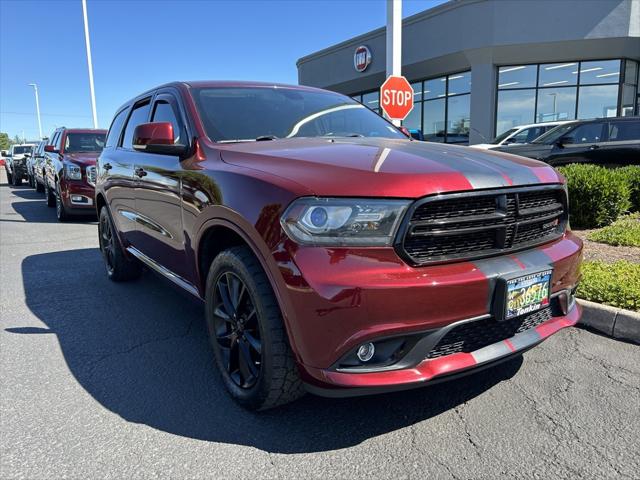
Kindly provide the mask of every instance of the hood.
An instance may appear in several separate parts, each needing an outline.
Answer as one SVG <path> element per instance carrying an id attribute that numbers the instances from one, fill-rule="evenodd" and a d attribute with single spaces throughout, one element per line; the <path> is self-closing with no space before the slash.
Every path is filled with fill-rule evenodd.
<path id="1" fill-rule="evenodd" d="M 72 162 L 81 165 L 88 166 L 92 166 L 96 164 L 96 161 L 101 152 L 82 152 L 78 153 L 64 153 L 64 160 Z"/>
<path id="2" fill-rule="evenodd" d="M 499 146 L 492 144 L 485 143 L 481 144 L 476 144 L 469 146 L 473 148 L 486 150 L 489 149 L 496 148 Z"/>
<path id="3" fill-rule="evenodd" d="M 272 141 L 228 144 L 220 148 L 222 157 L 225 162 L 239 166 L 259 170 L 295 181 L 320 196 L 371 196 L 415 198 L 434 193 L 560 182 L 560 178 L 553 168 L 544 163 L 508 154 L 443 144 L 378 138 L 351 138 L 345 139 L 307 138 L 295 138 Z"/>

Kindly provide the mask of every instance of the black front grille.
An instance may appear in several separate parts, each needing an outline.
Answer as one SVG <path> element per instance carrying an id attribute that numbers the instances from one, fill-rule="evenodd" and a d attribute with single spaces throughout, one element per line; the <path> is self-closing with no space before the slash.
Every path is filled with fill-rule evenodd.
<path id="1" fill-rule="evenodd" d="M 409 220 L 400 234 L 399 253 L 415 265 L 459 259 L 478 258 L 541 244 L 558 237 L 564 232 L 567 212 L 565 191 L 559 186 L 545 186 L 434 196 L 417 201 L 409 212 Z"/>
<path id="2" fill-rule="evenodd" d="M 500 322 L 492 318 L 464 323 L 454 328 L 447 333 L 428 354 L 427 358 L 431 359 L 461 352 L 469 353 L 490 345 L 512 337 L 517 334 L 535 327 L 552 318 L 551 308 L 547 307 L 531 314 Z"/>

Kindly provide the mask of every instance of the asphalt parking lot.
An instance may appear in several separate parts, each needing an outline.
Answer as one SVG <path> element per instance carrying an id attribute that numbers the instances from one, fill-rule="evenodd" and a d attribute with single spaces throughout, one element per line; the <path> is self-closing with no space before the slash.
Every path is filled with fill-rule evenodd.
<path id="1" fill-rule="evenodd" d="M 97 246 L 97 224 L 83 221 L 57 224 L 54 210 L 46 207 L 43 195 L 27 187 L 9 188 L 3 171 L 0 180 L 0 359 L 1 363 L 0 478 L 347 478 L 495 478 L 499 476 L 526 478 L 637 478 L 640 467 L 640 347 L 609 339 L 578 328 L 564 330 L 519 359 L 458 381 L 402 393 L 354 399 L 323 399 L 309 395 L 293 405 L 259 414 L 246 413 L 229 399 L 214 369 L 204 327 L 202 307 L 149 272 L 135 283 L 115 284 L 107 280 Z"/>

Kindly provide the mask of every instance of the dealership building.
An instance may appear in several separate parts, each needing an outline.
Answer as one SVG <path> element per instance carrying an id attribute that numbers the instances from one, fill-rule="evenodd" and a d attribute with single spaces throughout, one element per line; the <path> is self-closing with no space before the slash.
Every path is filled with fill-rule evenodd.
<path id="1" fill-rule="evenodd" d="M 551 121 L 639 114 L 640 0 L 453 0 L 403 20 L 402 45 L 402 74 L 411 82 L 414 92 L 414 108 L 404 122 L 409 129 L 421 129 L 426 140 L 451 143 L 482 143 L 516 125 Z M 328 89 L 349 95 L 371 108 L 379 112 L 379 89 L 386 76 L 385 28 L 380 28 L 301 58 L 297 61 L 299 83 Z"/>

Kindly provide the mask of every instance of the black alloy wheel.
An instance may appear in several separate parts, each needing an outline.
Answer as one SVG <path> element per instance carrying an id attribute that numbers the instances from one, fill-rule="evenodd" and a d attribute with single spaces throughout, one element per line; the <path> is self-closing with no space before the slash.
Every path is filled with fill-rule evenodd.
<path id="1" fill-rule="evenodd" d="M 242 280 L 234 272 L 226 271 L 219 275 L 215 283 L 214 302 L 214 323 L 216 340 L 221 352 L 223 366 L 229 376 L 238 387 L 248 389 L 254 386 L 258 380 L 260 375 L 262 362 L 262 344 L 257 309 L 248 289 Z"/>
<path id="2" fill-rule="evenodd" d="M 62 222 L 67 219 L 67 214 L 61 197 L 60 190 L 60 186 L 58 183 L 57 188 L 55 195 L 55 200 L 56 216 L 58 221 Z"/>
<path id="3" fill-rule="evenodd" d="M 115 248 L 116 248 L 114 236 L 109 217 L 105 214 L 100 216 L 99 223 L 99 236 L 100 248 L 103 254 L 104 260 L 108 275 L 113 275 L 115 262 Z"/>

